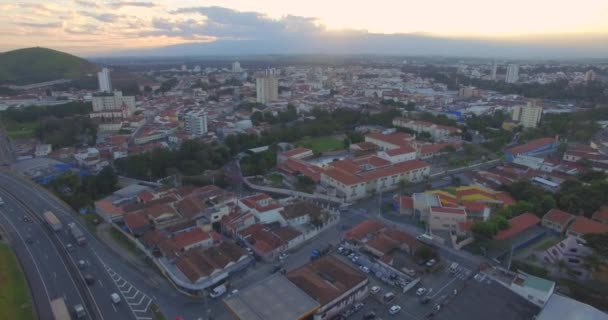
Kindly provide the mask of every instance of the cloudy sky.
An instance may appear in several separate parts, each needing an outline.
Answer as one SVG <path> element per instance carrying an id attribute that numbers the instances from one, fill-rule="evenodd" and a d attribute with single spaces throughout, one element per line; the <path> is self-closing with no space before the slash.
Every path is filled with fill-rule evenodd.
<path id="1" fill-rule="evenodd" d="M 43 46 L 87 56 L 179 45 L 173 48 L 215 47 L 214 53 L 281 53 L 293 48 L 311 53 L 329 46 L 332 52 L 339 52 L 336 42 L 346 50 L 359 50 L 365 53 L 374 51 L 365 45 L 371 41 L 374 46 L 388 50 L 392 48 L 388 44 L 419 37 L 439 39 L 450 45 L 455 40 L 466 40 L 464 46 L 474 43 L 491 43 L 496 52 L 511 44 L 533 48 L 559 48 L 585 56 L 600 56 L 608 51 L 608 1 L 608 0 L 382 0 L 369 1 L 335 0 L 276 1 L 268 0 L 223 0 L 219 1 L 189 0 L 136 0 L 132 1 L 108 0 L 0 0 L 0 51 L 33 46 Z M 412 46 L 393 47 L 406 55 Z M 428 50 L 442 50 L 447 47 L 430 46 Z M 227 43 L 231 46 L 218 46 Z"/>

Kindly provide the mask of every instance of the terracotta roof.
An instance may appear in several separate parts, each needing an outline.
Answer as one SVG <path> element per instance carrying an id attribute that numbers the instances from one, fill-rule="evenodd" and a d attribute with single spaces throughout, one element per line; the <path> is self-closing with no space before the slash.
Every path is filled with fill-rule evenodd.
<path id="1" fill-rule="evenodd" d="M 138 198 L 143 202 L 145 203 L 154 199 L 155 197 L 155 196 L 152 192 L 148 191 L 145 191 L 138 194 Z"/>
<path id="2" fill-rule="evenodd" d="M 498 192 L 495 194 L 495 198 L 500 201 L 502 201 L 505 206 L 511 205 L 515 203 L 515 201 L 511 195 L 509 193 L 505 192 Z"/>
<path id="3" fill-rule="evenodd" d="M 378 148 L 379 147 L 375 144 L 370 142 L 363 141 L 365 142 L 355 143 L 357 144 L 351 144 L 351 147 L 356 146 L 360 149 L 365 151 L 366 150 L 374 150 Z"/>
<path id="4" fill-rule="evenodd" d="M 394 240 L 401 244 L 405 243 L 406 244 L 411 247 L 416 247 L 420 245 L 420 243 L 415 237 L 404 231 L 394 228 L 391 228 L 384 230 L 380 233 Z"/>
<path id="5" fill-rule="evenodd" d="M 506 150 L 506 152 L 514 155 L 526 153 L 549 144 L 555 143 L 555 139 L 553 138 L 539 138 L 541 139 L 536 139 L 524 144 L 511 148 Z"/>
<path id="6" fill-rule="evenodd" d="M 577 216 L 574 221 L 571 225 L 569 229 L 574 232 L 579 234 L 602 233 L 608 232 L 608 225 L 581 216 Z"/>
<path id="7" fill-rule="evenodd" d="M 170 205 L 165 203 L 161 204 L 157 204 L 147 208 L 143 210 L 148 216 L 155 218 L 157 218 L 165 214 L 175 215 L 176 213 L 175 209 Z"/>
<path id="8" fill-rule="evenodd" d="M 365 246 L 372 248 L 378 251 L 384 255 L 395 249 L 399 246 L 399 242 L 391 238 L 386 236 L 381 233 L 366 243 Z"/>
<path id="9" fill-rule="evenodd" d="M 436 213 L 443 213 L 460 215 L 464 215 L 466 214 L 466 210 L 464 208 L 460 207 L 431 207 L 431 214 Z"/>
<path id="10" fill-rule="evenodd" d="M 571 221 L 574 217 L 572 214 L 562 211 L 558 209 L 550 209 L 543 217 L 543 219 L 556 223 L 562 226 L 564 226 Z"/>
<path id="11" fill-rule="evenodd" d="M 540 220 L 537 216 L 531 213 L 527 212 L 512 218 L 508 220 L 509 224 L 509 228 L 504 230 L 500 230 L 494 237 L 494 239 L 499 240 L 505 240 L 510 238 L 538 224 Z"/>
<path id="12" fill-rule="evenodd" d="M 384 167 L 388 166 L 392 164 L 392 162 L 383 158 L 379 157 L 375 155 L 365 155 L 351 160 L 355 165 L 359 166 L 359 169 L 361 169 L 361 167 L 360 166 L 365 165 L 370 165 L 374 167 L 375 168 Z M 397 150 L 399 149 L 394 149 Z"/>
<path id="13" fill-rule="evenodd" d="M 608 220 L 608 206 L 604 206 L 606 205 L 602 206 L 593 214 L 592 218 L 598 220 Z"/>
<path id="14" fill-rule="evenodd" d="M 299 201 L 285 206 L 281 214 L 285 219 L 293 219 L 307 215 L 312 214 L 314 215 L 319 213 L 324 210 L 312 202 L 306 201 Z"/>
<path id="15" fill-rule="evenodd" d="M 177 209 L 182 216 L 188 219 L 193 219 L 199 214 L 203 212 L 207 207 L 203 201 L 194 197 L 187 197 L 176 204 Z"/>
<path id="16" fill-rule="evenodd" d="M 321 172 L 324 170 L 318 167 L 301 161 L 297 159 L 289 158 L 288 159 L 279 164 L 278 168 L 291 175 L 301 174 L 310 178 L 316 182 L 320 181 Z"/>
<path id="17" fill-rule="evenodd" d="M 199 228 L 195 228 L 189 231 L 179 233 L 172 238 L 172 240 L 178 248 L 182 249 L 186 247 L 206 240 L 210 238 L 210 235 L 206 232 Z"/>
<path id="18" fill-rule="evenodd" d="M 416 152 L 416 150 L 410 146 L 403 146 L 398 148 L 386 151 L 386 154 L 392 157 L 395 156 L 405 154 L 412 153 Z"/>
<path id="19" fill-rule="evenodd" d="M 95 207 L 100 209 L 106 214 L 116 215 L 120 215 L 124 214 L 124 212 L 122 208 L 114 205 L 110 201 L 106 200 L 100 200 L 95 202 Z"/>
<path id="20" fill-rule="evenodd" d="M 483 202 L 471 201 L 466 201 L 462 203 L 464 204 L 463 205 L 467 211 L 468 212 L 481 212 L 485 210 L 486 206 Z"/>
<path id="21" fill-rule="evenodd" d="M 272 231 L 275 235 L 279 237 L 282 241 L 286 242 L 286 243 L 296 238 L 302 234 L 301 232 L 294 228 L 289 226 L 284 226 L 286 227 L 280 227 L 273 230 Z"/>
<path id="22" fill-rule="evenodd" d="M 379 140 L 386 143 L 392 144 L 396 146 L 404 146 L 409 145 L 409 141 L 413 140 L 413 136 L 409 135 L 410 134 L 399 132 L 386 135 L 381 133 L 371 133 L 365 136 L 372 139 Z"/>
<path id="23" fill-rule="evenodd" d="M 397 199 L 399 206 L 399 208 L 413 209 L 413 198 L 409 196 L 399 196 Z"/>
<path id="24" fill-rule="evenodd" d="M 199 248 L 188 251 L 184 256 L 177 260 L 176 263 L 177 268 L 193 283 L 212 274 L 214 271 L 224 269 L 230 262 L 235 263 L 240 259 L 246 255 L 245 250 L 232 242 L 222 242 L 220 245 L 207 248 Z"/>
<path id="25" fill-rule="evenodd" d="M 325 305 L 344 295 L 355 287 L 368 281 L 366 276 L 363 273 L 341 261 L 332 255 L 326 255 L 316 260 L 308 263 L 288 273 L 287 278 L 293 283 L 322 305 Z"/>
<path id="26" fill-rule="evenodd" d="M 244 205 L 251 209 L 255 209 L 259 212 L 265 212 L 283 207 L 281 204 L 266 194 L 263 193 L 244 198 L 240 200 Z M 268 200 L 268 205 L 261 205 L 259 202 L 264 200 Z"/>
<path id="27" fill-rule="evenodd" d="M 131 213 L 124 216 L 124 220 L 126 225 L 132 230 L 136 229 L 150 225 L 150 221 L 147 216 L 143 213 Z"/>
<path id="28" fill-rule="evenodd" d="M 144 233 L 141 238 L 144 243 L 145 244 L 150 247 L 153 247 L 159 245 L 162 241 L 166 239 L 166 237 L 159 231 L 155 229 L 151 230 L 149 230 Z"/>
<path id="29" fill-rule="evenodd" d="M 344 238 L 348 240 L 360 240 L 370 234 L 375 233 L 386 227 L 383 224 L 374 220 L 366 220 L 353 227 L 345 233 Z"/>
<path id="30" fill-rule="evenodd" d="M 286 158 L 292 157 L 305 153 L 309 152 L 312 150 L 305 148 L 295 148 L 293 149 L 292 149 L 282 153 L 283 156 L 288 157 Z"/>

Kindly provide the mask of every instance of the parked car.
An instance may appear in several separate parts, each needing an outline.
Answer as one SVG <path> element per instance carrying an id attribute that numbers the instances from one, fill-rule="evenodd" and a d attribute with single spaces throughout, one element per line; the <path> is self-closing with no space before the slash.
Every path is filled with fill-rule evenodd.
<path id="1" fill-rule="evenodd" d="M 357 312 L 364 308 L 364 303 L 360 302 L 356 303 L 355 303 L 353 308 L 355 313 L 356 312 Z"/>
<path id="2" fill-rule="evenodd" d="M 427 289 L 425 288 L 418 288 L 416 292 L 416 295 L 419 296 L 420 296 L 424 295 L 427 291 Z"/>
<path id="3" fill-rule="evenodd" d="M 83 275 L 86 284 L 90 286 L 94 284 L 95 283 L 95 279 L 93 275 L 89 274 L 84 274 L 84 277 Z"/>
<path id="4" fill-rule="evenodd" d="M 365 266 L 361 266 L 360 268 L 362 272 L 363 271 L 365 273 L 370 273 L 370 269 L 369 268 Z"/>
<path id="5" fill-rule="evenodd" d="M 430 260 L 426 262 L 426 266 L 429 267 L 431 267 L 435 265 L 436 261 L 435 259 L 430 259 Z"/>
<path id="6" fill-rule="evenodd" d="M 31 222 L 31 219 L 29 217 L 24 215 L 23 217 L 23 221 L 26 222 Z"/>
<path id="7" fill-rule="evenodd" d="M 75 248 L 74 247 L 71 243 L 67 243 L 69 244 L 66 244 L 66 250 L 69 252 L 73 252 Z"/>
<path id="8" fill-rule="evenodd" d="M 386 293 L 383 297 L 383 299 L 385 302 L 389 302 L 391 301 L 395 298 L 395 294 L 391 292 Z"/>
<path id="9" fill-rule="evenodd" d="M 79 269 L 85 269 L 87 264 L 86 263 L 84 260 L 78 260 L 77 263 Z"/>
<path id="10" fill-rule="evenodd" d="M 399 313 L 401 311 L 401 307 L 398 305 L 394 305 L 390 307 L 389 312 L 392 315 Z"/>
<path id="11" fill-rule="evenodd" d="M 120 303 L 121 300 L 119 295 L 116 293 L 112 293 L 110 296 L 113 303 L 116 304 Z"/>
<path id="12" fill-rule="evenodd" d="M 366 313 L 363 318 L 365 320 L 372 320 L 376 319 L 376 315 L 375 312 L 371 311 L 367 313 Z"/>
<path id="13" fill-rule="evenodd" d="M 431 299 L 428 297 L 423 297 L 419 299 L 420 303 L 424 305 L 424 304 L 428 304 L 428 303 Z"/>
<path id="14" fill-rule="evenodd" d="M 377 286 L 372 286 L 370 291 L 371 291 L 372 294 L 376 294 L 380 292 L 381 290 L 381 288 Z"/>

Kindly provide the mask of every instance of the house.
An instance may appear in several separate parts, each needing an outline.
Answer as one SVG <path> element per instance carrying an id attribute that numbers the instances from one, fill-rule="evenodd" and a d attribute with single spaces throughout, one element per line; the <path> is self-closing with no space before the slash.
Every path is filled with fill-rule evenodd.
<path id="1" fill-rule="evenodd" d="M 286 226 L 281 226 L 275 223 L 275 225 L 269 225 L 255 224 L 238 232 L 238 237 L 246 242 L 253 249 L 256 254 L 265 259 L 270 260 L 274 258 L 284 251 L 294 246 L 299 243 L 298 240 L 302 241 L 302 233 L 292 227 Z"/>
<path id="2" fill-rule="evenodd" d="M 287 223 L 288 224 L 294 226 L 306 224 L 311 221 L 311 217 L 315 217 L 319 215 L 324 210 L 312 202 L 306 201 L 298 201 L 293 203 L 286 205 L 281 213 L 282 216 Z"/>
<path id="3" fill-rule="evenodd" d="M 254 215 L 250 212 L 245 213 L 237 211 L 234 211 L 229 214 L 221 218 L 222 232 L 232 235 L 236 235 L 238 232 L 255 224 L 256 220 Z"/>
<path id="4" fill-rule="evenodd" d="M 318 259 L 308 263 L 287 273 L 287 278 L 298 287 L 320 304 L 313 317 L 314 320 L 319 320 L 330 319 L 355 303 L 361 301 L 367 297 L 368 293 L 368 278 L 360 271 L 341 261 L 333 255 L 326 255 Z"/>
<path id="5" fill-rule="evenodd" d="M 587 234 L 598 233 L 603 233 L 608 232 L 608 225 L 590 219 L 582 216 L 577 216 L 574 221 L 567 230 L 566 235 L 575 237 L 581 242 L 585 243 L 583 236 Z"/>
<path id="6" fill-rule="evenodd" d="M 393 163 L 405 162 L 406 161 L 415 160 L 417 155 L 416 149 L 408 145 L 407 145 L 394 149 L 379 151 L 376 155 Z"/>
<path id="7" fill-rule="evenodd" d="M 189 220 L 195 220 L 199 218 L 205 214 L 207 207 L 205 203 L 201 200 L 195 197 L 187 197 L 177 202 L 175 207 L 181 216 Z"/>
<path id="8" fill-rule="evenodd" d="M 527 212 L 517 216 L 516 216 L 508 220 L 509 224 L 508 228 L 504 230 L 500 230 L 494 237 L 495 240 L 505 240 L 510 239 L 536 225 L 540 224 L 540 219 L 535 215 L 529 212 Z"/>
<path id="9" fill-rule="evenodd" d="M 395 250 L 399 249 L 411 255 L 413 255 L 415 251 L 421 244 L 415 237 L 403 231 L 393 228 L 385 228 L 372 238 L 371 240 L 367 241 L 363 247 L 373 255 L 381 259 Z"/>
<path id="10" fill-rule="evenodd" d="M 131 213 L 124 216 L 125 225 L 130 233 L 136 237 L 140 237 L 147 231 L 152 229 L 153 225 L 146 214 L 142 212 L 137 213 Z"/>
<path id="11" fill-rule="evenodd" d="M 199 228 L 193 228 L 192 230 L 176 234 L 171 240 L 179 251 L 184 252 L 199 247 L 207 247 L 213 245 L 213 239 L 209 233 L 204 231 Z"/>
<path id="12" fill-rule="evenodd" d="M 300 160 L 311 157 L 314 155 L 312 150 L 311 149 L 303 148 L 295 148 L 278 154 L 277 157 L 277 164 L 279 164 L 286 160 L 290 158 Z"/>
<path id="13" fill-rule="evenodd" d="M 165 225 L 169 224 L 179 218 L 179 216 L 174 208 L 170 204 L 166 203 L 160 203 L 151 206 L 142 210 L 155 225 L 161 227 Z"/>
<path id="14" fill-rule="evenodd" d="M 407 215 L 410 216 L 413 214 L 414 208 L 414 202 L 412 197 L 403 195 L 395 195 L 393 198 L 393 208 L 401 214 Z"/>
<path id="15" fill-rule="evenodd" d="M 435 140 L 445 140 L 452 139 L 459 136 L 461 132 L 460 128 L 436 124 L 428 122 L 423 121 L 419 121 L 403 118 L 395 118 L 393 121 L 393 126 L 398 127 L 405 128 L 414 131 L 418 133 L 427 133 Z"/>
<path id="16" fill-rule="evenodd" d="M 365 239 L 368 238 L 386 227 L 383 224 L 374 220 L 366 220 L 354 226 L 344 234 L 344 239 L 351 242 L 356 243 L 361 242 L 365 242 Z"/>
<path id="17" fill-rule="evenodd" d="M 279 222 L 284 226 L 286 223 L 281 214 L 283 210 L 283 206 L 277 201 L 266 194 L 257 194 L 255 195 L 240 199 L 238 202 L 238 207 L 244 212 L 251 212 L 261 224 L 266 224 L 274 222 Z"/>
<path id="18" fill-rule="evenodd" d="M 414 208 L 413 214 L 417 217 L 422 221 L 426 221 L 430 213 L 430 209 L 433 207 L 437 207 L 442 206 L 438 195 L 429 193 L 415 193 L 412 195 L 413 201 L 413 210 Z"/>
<path id="19" fill-rule="evenodd" d="M 391 150 L 410 146 L 410 143 L 414 141 L 415 137 L 405 133 L 397 132 L 392 134 L 372 133 L 365 136 L 365 142 L 374 143 L 381 150 Z"/>
<path id="20" fill-rule="evenodd" d="M 575 217 L 571 214 L 561 210 L 555 208 L 550 210 L 543 216 L 541 224 L 546 227 L 558 233 L 564 233 L 569 225 L 574 219 Z"/>
<path id="21" fill-rule="evenodd" d="M 518 273 L 511 282 L 510 289 L 521 296 L 525 298 L 532 303 L 542 308 L 547 302 L 552 295 L 555 289 L 555 282 L 524 273 Z"/>
<path id="22" fill-rule="evenodd" d="M 556 265 L 561 261 L 567 265 L 572 272 L 582 278 L 587 279 L 590 275 L 588 269 L 585 265 L 585 257 L 593 253 L 592 249 L 580 243 L 575 237 L 567 236 L 566 238 L 544 251 L 541 255 L 542 260 L 549 265 Z"/>
<path id="23" fill-rule="evenodd" d="M 428 224 L 430 229 L 436 231 L 442 230 L 449 231 L 457 232 L 459 229 L 459 225 L 467 221 L 467 213 L 464 207 L 430 207 L 430 213 L 428 219 Z"/>
<path id="24" fill-rule="evenodd" d="M 596 221 L 600 222 L 604 224 L 608 224 L 608 206 L 604 206 L 606 205 L 602 206 L 592 215 L 592 219 Z"/>
<path id="25" fill-rule="evenodd" d="M 536 139 L 529 142 L 506 150 L 505 153 L 506 159 L 513 162 L 518 155 L 533 156 L 541 155 L 546 154 L 553 152 L 557 150 L 558 141 L 554 138 L 539 138 L 541 139 Z"/>

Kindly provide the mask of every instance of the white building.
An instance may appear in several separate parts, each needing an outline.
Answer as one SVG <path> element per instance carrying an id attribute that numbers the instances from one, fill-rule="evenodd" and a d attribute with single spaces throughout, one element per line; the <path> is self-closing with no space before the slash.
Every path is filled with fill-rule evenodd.
<path id="1" fill-rule="evenodd" d="M 113 94 L 105 93 L 93 96 L 92 99 L 93 112 L 90 116 L 93 118 L 98 117 L 95 113 L 108 113 L 114 117 L 118 116 L 126 118 L 131 116 L 135 109 L 135 96 L 123 96 L 121 91 L 114 91 Z"/>
<path id="2" fill-rule="evenodd" d="M 497 78 L 497 64 L 495 61 L 492 66 L 490 77 L 491 80 L 495 81 Z"/>
<path id="3" fill-rule="evenodd" d="M 274 101 L 278 99 L 278 80 L 274 76 L 272 72 L 268 71 L 261 75 L 256 78 L 256 94 L 257 102 L 262 103 L 266 103 Z"/>
<path id="4" fill-rule="evenodd" d="M 525 298 L 532 303 L 542 308 L 547 302 L 553 293 L 555 288 L 555 282 L 527 274 L 518 273 L 510 284 L 510 289 L 521 296 Z"/>
<path id="5" fill-rule="evenodd" d="M 242 71 L 240 64 L 238 61 L 236 61 L 232 63 L 231 68 L 232 72 L 234 73 L 238 73 Z"/>
<path id="6" fill-rule="evenodd" d="M 507 68 L 505 80 L 506 83 L 516 83 L 519 79 L 519 69 L 518 65 L 514 64 L 510 64 Z"/>
<path id="7" fill-rule="evenodd" d="M 207 125 L 207 114 L 203 111 L 191 111 L 185 115 L 184 124 L 185 122 L 185 130 L 191 135 L 197 137 L 206 134 L 208 130 Z"/>
<path id="8" fill-rule="evenodd" d="M 35 156 L 38 157 L 45 157 L 49 155 L 52 150 L 52 145 L 50 144 L 40 144 L 36 146 L 35 151 Z"/>
<path id="9" fill-rule="evenodd" d="M 111 82 L 110 73 L 109 69 L 105 68 L 104 68 L 96 75 L 98 75 L 98 79 L 99 89 L 100 92 L 104 92 L 111 93 L 112 91 L 112 87 Z"/>
<path id="10" fill-rule="evenodd" d="M 517 122 L 525 128 L 535 128 L 538 124 L 540 122 L 543 110 L 542 106 L 537 106 L 535 103 L 529 102 L 526 106 L 517 106 L 512 109 L 512 120 Z"/>
<path id="11" fill-rule="evenodd" d="M 587 82 L 592 81 L 593 81 L 597 80 L 597 76 L 594 70 L 590 69 L 585 74 L 584 80 Z"/>
<path id="12" fill-rule="evenodd" d="M 258 194 L 238 200 L 238 207 L 244 212 L 251 212 L 255 216 L 257 221 L 263 224 L 278 222 L 282 225 L 286 225 L 286 221 L 281 214 L 283 207 L 278 201 L 265 194 Z"/>

